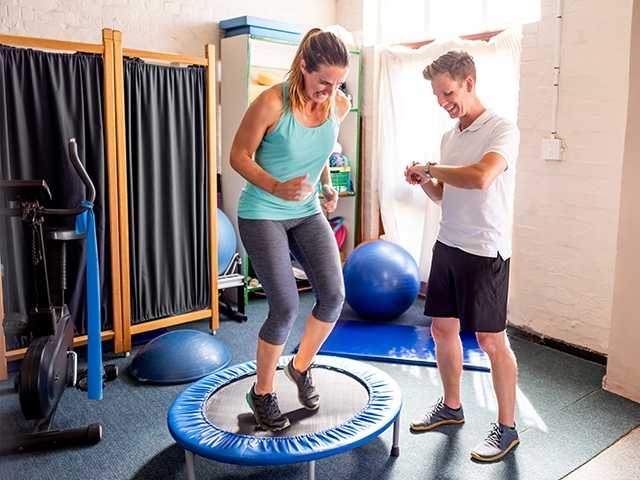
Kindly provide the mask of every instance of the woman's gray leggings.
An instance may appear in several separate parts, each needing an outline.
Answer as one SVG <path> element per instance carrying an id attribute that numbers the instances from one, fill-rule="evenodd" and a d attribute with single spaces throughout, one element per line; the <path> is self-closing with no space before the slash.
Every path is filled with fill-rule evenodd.
<path id="1" fill-rule="evenodd" d="M 335 322 L 340 315 L 345 297 L 343 278 L 338 248 L 333 232 L 327 220 L 321 213 L 306 217 L 288 220 L 266 220 L 238 219 L 240 237 L 249 256 L 251 264 L 266 294 L 270 311 L 259 333 L 259 337 L 266 342 L 275 345 L 281 345 L 285 343 L 298 313 L 299 299 L 296 282 L 292 272 L 291 252 L 303 268 L 312 286 L 316 299 L 312 314 L 318 320 L 326 322 Z"/>

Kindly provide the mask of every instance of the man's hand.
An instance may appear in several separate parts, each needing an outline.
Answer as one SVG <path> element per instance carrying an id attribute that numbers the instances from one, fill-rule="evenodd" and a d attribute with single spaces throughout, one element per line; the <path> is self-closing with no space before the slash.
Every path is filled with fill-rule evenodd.
<path id="1" fill-rule="evenodd" d="M 336 209 L 339 196 L 338 192 L 331 186 L 326 183 L 323 187 L 323 199 L 321 205 L 324 211 L 328 214 L 333 213 Z"/>
<path id="2" fill-rule="evenodd" d="M 299 176 L 283 182 L 277 182 L 272 192 L 273 195 L 285 200 L 294 201 L 300 201 L 305 199 L 313 192 L 313 186 L 308 181 L 308 173 L 307 175 Z"/>
<path id="3" fill-rule="evenodd" d="M 413 162 L 404 169 L 405 180 L 410 184 L 413 185 L 418 185 L 423 183 L 429 179 L 425 174 L 425 166 L 420 164 L 417 162 Z"/>

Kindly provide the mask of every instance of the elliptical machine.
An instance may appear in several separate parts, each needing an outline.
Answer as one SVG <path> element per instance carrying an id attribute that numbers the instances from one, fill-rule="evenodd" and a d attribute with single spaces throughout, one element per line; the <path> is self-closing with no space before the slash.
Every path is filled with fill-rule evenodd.
<path id="1" fill-rule="evenodd" d="M 18 392 L 21 409 L 26 419 L 35 421 L 34 432 L 0 440 L 0 452 L 20 452 L 76 445 L 94 445 L 102 439 L 102 426 L 96 422 L 84 427 L 66 430 L 51 430 L 52 423 L 61 397 L 67 387 L 86 389 L 86 375 L 82 374 L 78 378 L 77 355 L 73 350 L 74 325 L 64 298 L 64 293 L 67 288 L 67 247 L 70 242 L 76 242 L 85 238 L 85 234 L 70 228 L 45 228 L 46 218 L 51 217 L 74 217 L 91 208 L 84 205 L 69 209 L 52 209 L 43 207 L 42 203 L 51 200 L 51 193 L 45 180 L 1 180 L 0 191 L 10 203 L 10 207 L 1 209 L 0 214 L 20 217 L 31 229 L 31 260 L 33 271 L 35 304 L 28 315 L 8 314 L 5 320 L 5 331 L 8 336 L 25 337 L 31 340 L 15 381 Z M 69 142 L 69 159 L 85 186 L 88 199 L 92 204 L 96 194 L 95 188 L 78 156 L 76 141 L 72 138 Z M 117 378 L 117 366 L 107 366 L 102 373 L 103 382 Z"/>

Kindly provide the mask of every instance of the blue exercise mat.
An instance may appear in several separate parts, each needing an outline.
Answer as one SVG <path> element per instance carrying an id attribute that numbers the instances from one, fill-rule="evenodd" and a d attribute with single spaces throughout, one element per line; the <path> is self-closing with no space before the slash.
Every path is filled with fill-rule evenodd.
<path id="1" fill-rule="evenodd" d="M 393 363 L 398 363 L 431 366 L 436 366 L 435 345 L 430 333 L 430 328 L 426 326 L 417 326 L 375 322 L 340 320 L 320 350 L 321 354 L 345 357 L 363 360 L 385 361 Z M 480 348 L 473 332 L 462 332 L 461 337 L 463 345 L 463 368 L 470 370 L 490 371 L 490 365 L 488 357 Z"/>

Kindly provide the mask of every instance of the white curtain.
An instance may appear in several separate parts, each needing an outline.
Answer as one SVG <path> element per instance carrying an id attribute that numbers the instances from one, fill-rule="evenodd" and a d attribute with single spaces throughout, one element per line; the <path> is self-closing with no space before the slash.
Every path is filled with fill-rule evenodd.
<path id="1" fill-rule="evenodd" d="M 457 39 L 435 42 L 418 49 L 402 47 L 385 47 L 380 50 L 377 119 L 377 141 L 373 158 L 378 184 L 378 193 L 385 238 L 402 246 L 412 254 L 420 266 L 421 280 L 426 282 L 431 263 L 431 250 L 436 238 L 440 217 L 440 208 L 428 199 L 420 187 L 405 184 L 403 173 L 405 166 L 411 162 L 439 161 L 441 136 L 455 123 L 437 104 L 429 83 L 422 76 L 423 68 L 448 50 L 461 49 L 468 51 L 475 60 L 477 72 L 477 92 L 484 106 L 515 122 L 517 118 L 519 82 L 520 48 L 521 32 L 515 28 L 495 36 L 488 42 Z"/>

